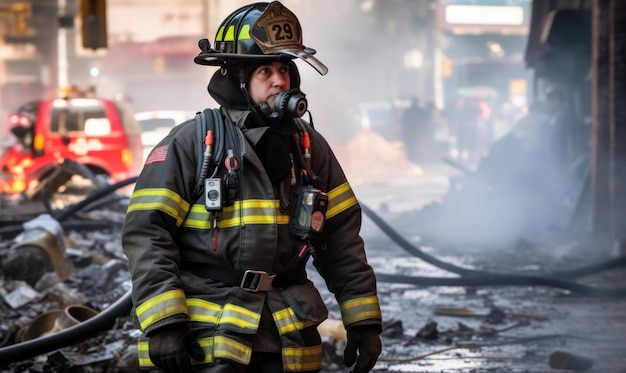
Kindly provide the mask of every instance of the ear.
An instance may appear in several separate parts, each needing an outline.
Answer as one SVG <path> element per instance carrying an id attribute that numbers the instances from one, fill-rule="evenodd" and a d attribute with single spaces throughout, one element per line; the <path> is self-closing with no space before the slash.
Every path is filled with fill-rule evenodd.
<path id="1" fill-rule="evenodd" d="M 289 60 L 288 63 L 289 67 L 290 81 L 290 88 L 292 89 L 301 87 L 300 86 L 301 80 L 299 72 L 297 66 L 293 60 Z"/>

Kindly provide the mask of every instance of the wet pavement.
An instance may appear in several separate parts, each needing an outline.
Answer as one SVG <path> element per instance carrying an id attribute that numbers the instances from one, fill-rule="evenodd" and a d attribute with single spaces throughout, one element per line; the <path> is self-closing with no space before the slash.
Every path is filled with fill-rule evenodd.
<path id="1" fill-rule="evenodd" d="M 379 281 L 379 289 L 386 329 L 383 333 L 383 352 L 374 370 L 384 372 L 556 372 L 561 371 L 626 372 L 626 292 L 619 290 L 617 296 L 603 295 L 603 289 L 619 289 L 626 284 L 626 272 L 621 263 L 609 269 L 586 272 L 580 276 L 572 275 L 562 279 L 568 286 L 532 286 L 529 282 L 510 285 L 496 278 L 481 286 L 432 286 Z M 369 218 L 364 218 L 363 232 L 369 260 L 380 277 L 384 274 L 406 275 L 410 278 L 462 278 L 438 264 L 437 260 L 453 268 L 517 275 L 530 275 L 542 278 L 577 269 L 586 269 L 594 263 L 603 268 L 605 263 L 619 261 L 613 253 L 604 252 L 586 240 L 562 234 L 558 229 L 540 230 L 536 236 L 522 236 L 497 242 L 456 244 L 454 228 L 445 233 L 445 221 L 435 221 L 441 229 L 431 230 L 434 214 L 430 214 L 449 190 L 449 180 L 458 174 L 435 166 L 427 170 L 417 182 L 400 182 L 382 187 L 355 188 L 363 204 L 399 234 L 400 238 L 393 239 Z M 427 258 L 435 258 L 429 263 L 414 254 L 418 250 Z M 589 292 L 578 292 L 577 285 L 589 286 Z M 402 238 L 412 245 L 411 251 L 402 246 Z"/>

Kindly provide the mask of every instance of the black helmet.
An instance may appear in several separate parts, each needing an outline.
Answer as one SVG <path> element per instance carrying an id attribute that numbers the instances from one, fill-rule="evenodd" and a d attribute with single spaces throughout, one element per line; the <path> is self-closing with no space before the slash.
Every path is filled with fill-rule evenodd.
<path id="1" fill-rule="evenodd" d="M 257 62 L 300 58 L 316 69 L 321 75 L 325 75 L 329 69 L 313 55 L 317 50 L 303 46 L 301 26 L 295 14 L 276 0 L 270 3 L 260 2 L 244 6 L 231 13 L 221 24 L 215 37 L 214 48 L 210 48 L 210 42 L 206 39 L 199 40 L 200 53 L 194 58 L 195 62 L 202 65 L 223 66 L 230 62 L 247 61 L 253 61 Z"/>

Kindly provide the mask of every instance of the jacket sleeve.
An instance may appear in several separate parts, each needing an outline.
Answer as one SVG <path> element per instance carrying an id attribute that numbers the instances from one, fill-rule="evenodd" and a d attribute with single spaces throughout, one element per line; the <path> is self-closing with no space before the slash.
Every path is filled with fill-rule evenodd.
<path id="1" fill-rule="evenodd" d="M 360 235 L 362 210 L 339 163 L 327 142 L 321 135 L 311 130 L 312 168 L 320 179 L 321 187 L 327 193 L 329 201 L 323 233 L 325 248 L 317 250 L 317 259 L 314 264 L 325 280 L 328 288 L 335 296 L 340 306 L 343 322 L 347 328 L 358 325 L 373 325 L 380 331 L 382 327 L 382 316 L 378 298 L 374 271 L 367 261 L 364 243 Z"/>
<path id="2" fill-rule="evenodd" d="M 139 176 L 130 200 L 123 227 L 122 236 L 123 250 L 129 261 L 129 268 L 132 279 L 134 312 L 141 329 L 148 334 L 160 326 L 188 320 L 188 311 L 179 273 L 179 248 L 175 241 L 176 231 L 189 211 L 191 200 L 191 193 L 195 184 L 195 128 L 191 121 L 178 126 L 151 151 Z"/>

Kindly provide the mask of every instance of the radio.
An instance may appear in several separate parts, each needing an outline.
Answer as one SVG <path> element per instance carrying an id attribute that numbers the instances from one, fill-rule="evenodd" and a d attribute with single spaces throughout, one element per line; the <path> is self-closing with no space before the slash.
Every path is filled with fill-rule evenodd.
<path id="1" fill-rule="evenodd" d="M 206 210 L 211 211 L 220 210 L 222 207 L 223 196 L 222 189 L 222 178 L 205 178 L 205 204 Z"/>
<path id="2" fill-rule="evenodd" d="M 327 209 L 328 201 L 327 194 L 323 192 L 319 189 L 314 187 L 297 184 L 294 188 L 294 194 L 292 214 L 289 225 L 290 233 L 297 238 L 303 241 L 308 241 L 312 234 L 318 233 L 322 231 L 325 221 L 325 214 Z"/>

